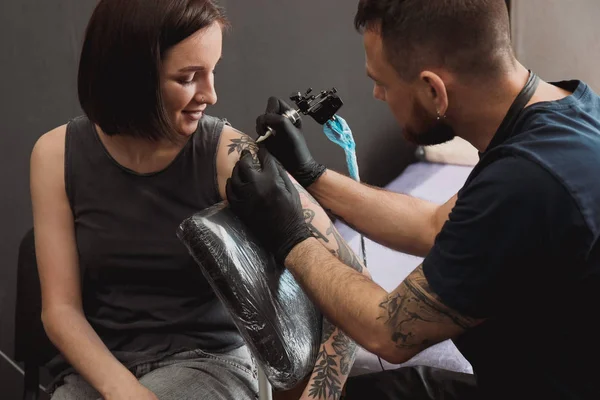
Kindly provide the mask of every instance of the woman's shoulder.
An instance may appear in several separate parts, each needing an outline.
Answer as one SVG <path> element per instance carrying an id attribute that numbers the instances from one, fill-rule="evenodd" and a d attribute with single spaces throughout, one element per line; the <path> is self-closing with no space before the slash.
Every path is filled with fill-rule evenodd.
<path id="1" fill-rule="evenodd" d="M 30 162 L 30 184 L 32 192 L 32 196 L 39 198 L 36 194 L 42 193 L 44 197 L 52 193 L 57 193 L 54 188 L 64 189 L 64 172 L 65 146 L 65 141 L 67 125 L 62 125 L 41 135 L 34 145 L 31 155 Z"/>
<path id="2" fill-rule="evenodd" d="M 37 140 L 32 151 L 32 156 L 34 155 L 49 158 L 64 158 L 68 130 L 79 129 L 90 124 L 89 120 L 84 116 L 78 116 L 68 121 L 68 122 L 42 134 Z M 69 128 L 73 123 L 76 126 Z"/>
<path id="3" fill-rule="evenodd" d="M 67 124 L 64 124 L 53 129 L 41 135 L 37 140 L 32 151 L 32 158 L 55 159 L 59 157 L 64 157 L 65 145 L 65 141 L 67 129 Z"/>

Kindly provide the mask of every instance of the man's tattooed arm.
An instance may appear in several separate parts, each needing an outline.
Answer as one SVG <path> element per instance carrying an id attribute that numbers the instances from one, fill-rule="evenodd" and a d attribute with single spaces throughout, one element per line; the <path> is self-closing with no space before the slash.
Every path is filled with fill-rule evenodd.
<path id="1" fill-rule="evenodd" d="M 344 385 L 355 359 L 357 346 L 350 338 L 324 318 L 323 323 L 321 345 L 313 373 L 305 390 L 302 399 L 339 399 Z M 302 201 L 305 220 L 314 237 L 342 262 L 352 268 L 360 272 L 366 273 L 366 271 L 358 258 L 341 236 L 325 212 L 313 197 L 301 186 L 295 182 L 295 186 L 299 193 Z"/>
<path id="2" fill-rule="evenodd" d="M 397 348 L 417 353 L 449 337 L 454 337 L 483 321 L 464 316 L 443 304 L 439 298 L 431 289 L 424 275 L 422 266 L 419 266 L 409 275 L 395 291 L 389 294 L 379 306 L 381 310 L 379 319 L 383 321 L 389 329 L 391 339 Z"/>

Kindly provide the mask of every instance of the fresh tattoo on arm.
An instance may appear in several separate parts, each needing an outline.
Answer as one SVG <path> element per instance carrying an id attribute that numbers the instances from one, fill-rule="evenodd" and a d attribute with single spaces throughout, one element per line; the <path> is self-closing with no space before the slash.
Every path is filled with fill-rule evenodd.
<path id="1" fill-rule="evenodd" d="M 258 153 L 258 147 L 253 139 L 246 135 L 243 135 L 238 138 L 231 139 L 231 143 L 228 146 L 228 155 L 233 154 L 231 153 L 236 152 L 240 155 L 243 150 L 248 150 L 254 155 Z"/>
<path id="2" fill-rule="evenodd" d="M 426 339 L 417 339 L 422 336 L 422 332 L 436 326 L 443 326 L 443 329 L 436 329 L 439 331 L 459 333 L 478 324 L 480 320 L 464 316 L 443 304 L 439 298 L 431 289 L 424 275 L 422 266 L 419 266 L 406 278 L 395 292 L 389 294 L 379 306 L 382 310 L 380 317 L 391 330 L 391 338 L 398 348 L 411 349 L 424 349 L 440 341 L 444 338 L 432 336 Z M 421 334 L 414 334 L 417 329 Z"/>

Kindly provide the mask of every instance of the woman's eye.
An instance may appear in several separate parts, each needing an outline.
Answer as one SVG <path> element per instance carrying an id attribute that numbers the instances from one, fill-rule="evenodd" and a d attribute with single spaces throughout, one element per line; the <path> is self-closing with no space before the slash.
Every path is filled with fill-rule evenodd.
<path id="1" fill-rule="evenodd" d="M 180 84 L 185 85 L 189 85 L 193 83 L 194 81 L 194 76 L 188 76 L 190 77 L 185 77 L 180 79 L 179 82 Z"/>

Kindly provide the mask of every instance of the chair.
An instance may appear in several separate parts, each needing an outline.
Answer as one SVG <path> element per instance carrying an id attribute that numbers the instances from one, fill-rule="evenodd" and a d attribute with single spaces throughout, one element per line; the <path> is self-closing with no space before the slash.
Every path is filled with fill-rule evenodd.
<path id="1" fill-rule="evenodd" d="M 275 260 L 259 243 L 225 203 L 221 202 L 189 216 L 180 224 L 177 235 L 188 250 L 219 299 L 225 305 L 259 368 L 259 400 L 269 400 L 285 392 L 293 391 L 312 374 L 321 342 L 321 313 L 295 280 L 290 272 Z"/>
<path id="2" fill-rule="evenodd" d="M 39 396 L 39 384 L 40 368 L 59 352 L 47 337 L 41 321 L 41 292 L 36 260 L 33 229 L 30 229 L 21 240 L 18 256 L 17 286 L 15 324 L 15 360 L 24 364 L 24 383 L 23 400 L 37 400 Z"/>

